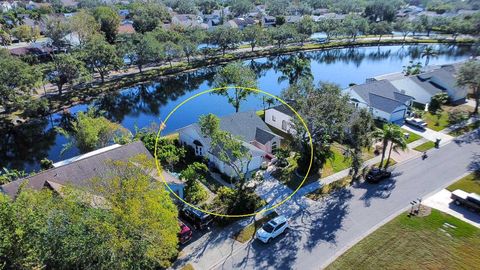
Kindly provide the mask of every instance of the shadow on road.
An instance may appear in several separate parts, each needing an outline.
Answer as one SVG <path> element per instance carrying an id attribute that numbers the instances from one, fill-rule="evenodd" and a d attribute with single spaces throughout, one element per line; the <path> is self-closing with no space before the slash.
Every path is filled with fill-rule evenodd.
<path id="1" fill-rule="evenodd" d="M 462 144 L 466 144 L 479 143 L 480 141 L 480 129 L 478 129 L 474 131 L 466 134 L 462 136 L 455 138 L 454 141 L 457 145 L 461 146 Z"/>
<path id="2" fill-rule="evenodd" d="M 359 183 L 353 186 L 353 188 L 360 189 L 364 189 L 365 193 L 359 198 L 364 201 L 364 206 L 369 207 L 373 199 L 386 199 L 390 197 L 391 193 L 396 186 L 396 182 L 395 178 L 402 174 L 397 172 L 393 172 L 391 178 L 384 180 L 377 184 L 373 184 L 366 182 Z"/>

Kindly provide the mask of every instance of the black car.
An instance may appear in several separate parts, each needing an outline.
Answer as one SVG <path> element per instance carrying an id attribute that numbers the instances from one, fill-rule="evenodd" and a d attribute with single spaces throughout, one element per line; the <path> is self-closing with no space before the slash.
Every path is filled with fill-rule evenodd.
<path id="1" fill-rule="evenodd" d="M 377 183 L 384 179 L 390 178 L 391 176 L 391 172 L 377 168 L 374 168 L 370 170 L 366 176 L 367 183 L 368 182 L 373 183 Z"/>
<path id="2" fill-rule="evenodd" d="M 209 224 L 213 221 L 213 217 L 210 215 L 196 209 L 192 208 L 188 206 L 185 206 L 180 212 L 181 217 L 182 217 L 192 225 L 193 225 L 195 229 L 199 229 L 201 230 L 207 228 L 208 228 Z"/>

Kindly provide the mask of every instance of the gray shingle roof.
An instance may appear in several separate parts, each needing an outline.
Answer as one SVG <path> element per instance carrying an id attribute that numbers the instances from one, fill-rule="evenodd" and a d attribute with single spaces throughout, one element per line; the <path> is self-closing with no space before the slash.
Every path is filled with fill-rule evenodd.
<path id="1" fill-rule="evenodd" d="M 273 134 L 269 128 L 261 118 L 253 111 L 249 111 L 247 112 L 241 112 L 220 118 L 220 129 L 228 132 L 236 136 L 240 136 L 245 142 L 251 142 L 257 139 L 257 129 L 259 129 L 267 132 Z M 277 134 L 273 136 L 278 136 Z"/>
<path id="2" fill-rule="evenodd" d="M 46 186 L 51 186 L 52 182 L 61 185 L 69 185 L 80 188 L 88 188 L 91 179 L 97 177 L 105 176 L 110 169 L 106 161 L 111 160 L 119 160 L 126 161 L 135 156 L 141 154 L 145 154 L 148 158 L 153 158 L 141 141 L 137 141 L 123 146 L 72 162 L 65 165 L 40 172 L 38 174 L 14 181 L 0 186 L 0 190 L 11 197 L 15 197 L 22 183 L 28 181 L 25 187 L 37 190 L 39 190 Z M 178 182 L 180 181 L 166 172 L 162 172 L 167 182 Z"/>
<path id="3" fill-rule="evenodd" d="M 294 113 L 288 106 L 284 104 L 280 104 L 280 105 L 275 106 L 269 109 L 274 109 L 287 115 L 291 117 L 294 117 L 295 115 Z M 291 104 L 290 102 L 289 104 Z"/>
<path id="4" fill-rule="evenodd" d="M 380 110 L 389 113 L 393 112 L 397 107 L 402 105 L 406 102 L 413 99 L 413 97 L 400 93 L 397 89 L 393 84 L 386 80 L 381 80 L 379 81 L 373 81 L 368 83 L 352 86 L 351 90 L 358 94 L 369 106 Z"/>
<path id="5" fill-rule="evenodd" d="M 276 137 L 276 135 L 271 132 L 261 129 L 257 127 L 256 129 L 255 140 L 256 141 L 264 145 Z"/>

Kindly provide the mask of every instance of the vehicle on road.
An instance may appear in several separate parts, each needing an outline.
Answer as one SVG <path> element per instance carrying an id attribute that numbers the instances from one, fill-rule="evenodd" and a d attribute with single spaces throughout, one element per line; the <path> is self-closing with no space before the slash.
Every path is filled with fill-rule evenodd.
<path id="1" fill-rule="evenodd" d="M 410 125 L 421 129 L 425 129 L 427 125 L 427 123 L 420 118 L 419 118 L 409 117 L 411 118 L 406 118 L 405 122 Z"/>
<path id="2" fill-rule="evenodd" d="M 265 224 L 258 230 L 256 234 L 256 238 L 264 243 L 268 243 L 273 239 L 286 231 L 289 225 L 288 220 L 286 217 L 281 215 L 281 216 L 276 217 Z"/>
<path id="3" fill-rule="evenodd" d="M 468 193 L 462 190 L 458 189 L 451 193 L 451 197 L 456 205 L 461 205 L 472 209 L 476 211 L 480 211 L 480 195 L 479 195 L 475 193 Z"/>
<path id="4" fill-rule="evenodd" d="M 377 168 L 373 168 L 367 173 L 366 177 L 366 181 L 372 183 L 377 183 L 384 179 L 390 178 L 391 176 L 391 172 Z"/>
<path id="5" fill-rule="evenodd" d="M 186 225 L 181 221 L 179 220 L 180 231 L 178 234 L 179 242 L 182 244 L 184 244 L 189 241 L 192 237 L 192 230 Z"/>
<path id="6" fill-rule="evenodd" d="M 188 206 L 185 206 L 180 212 L 180 216 L 192 225 L 193 225 L 195 229 L 203 230 L 204 229 L 208 229 L 211 222 L 213 221 L 213 217 L 210 215 L 196 209 L 192 208 Z"/>

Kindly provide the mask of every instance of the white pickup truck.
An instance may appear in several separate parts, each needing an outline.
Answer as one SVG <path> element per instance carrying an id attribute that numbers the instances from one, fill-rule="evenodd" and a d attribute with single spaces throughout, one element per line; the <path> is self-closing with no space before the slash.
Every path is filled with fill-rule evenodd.
<path id="1" fill-rule="evenodd" d="M 480 211 L 480 195 L 479 195 L 475 193 L 468 193 L 462 190 L 456 189 L 458 190 L 453 191 L 451 195 L 451 197 L 457 205 L 462 205 L 470 208 L 476 211 Z"/>
<path id="2" fill-rule="evenodd" d="M 419 118 L 410 117 L 405 119 L 405 122 L 408 124 L 421 129 L 425 129 L 427 125 L 427 123 L 420 118 Z"/>

